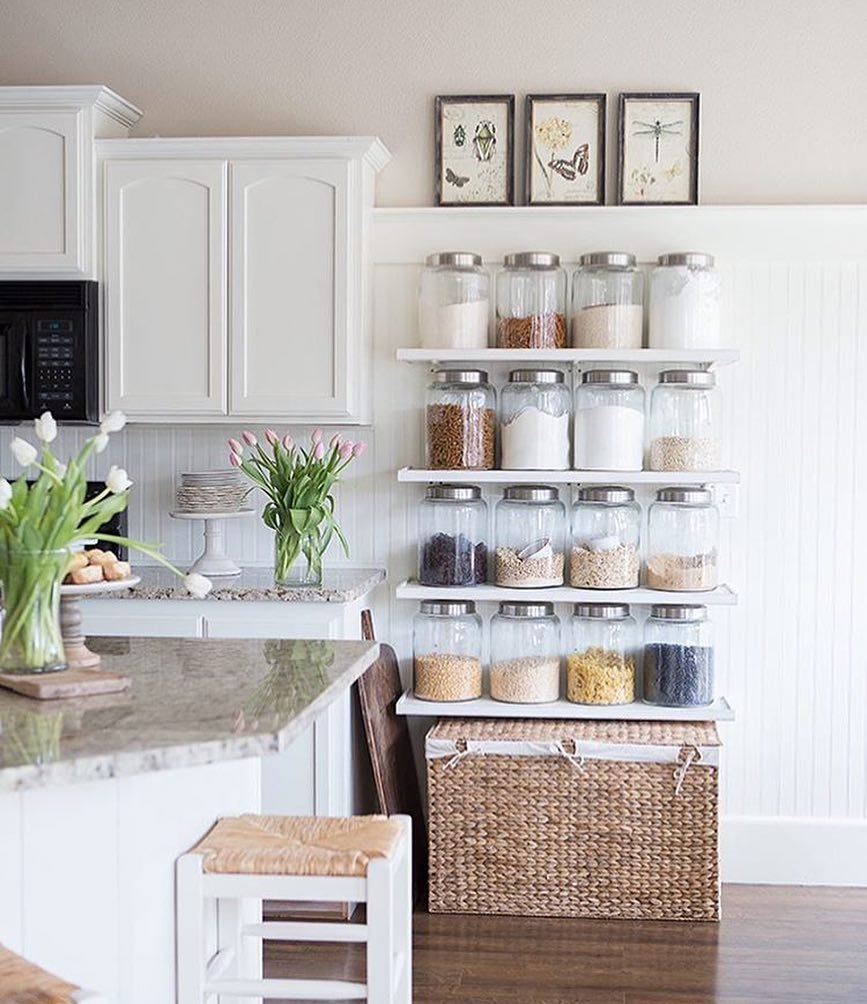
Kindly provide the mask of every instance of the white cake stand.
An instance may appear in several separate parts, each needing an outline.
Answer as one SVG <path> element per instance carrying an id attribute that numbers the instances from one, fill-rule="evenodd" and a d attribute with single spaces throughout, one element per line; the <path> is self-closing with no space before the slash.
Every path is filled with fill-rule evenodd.
<path id="1" fill-rule="evenodd" d="M 255 510 L 249 508 L 231 512 L 197 512 L 173 511 L 168 514 L 173 518 L 180 520 L 200 520 L 204 522 L 204 550 L 189 569 L 190 572 L 196 572 L 208 577 L 225 577 L 239 575 L 242 569 L 226 554 L 224 536 L 224 520 L 255 515 Z"/>
<path id="2" fill-rule="evenodd" d="M 125 579 L 113 581 L 103 581 L 86 584 L 60 584 L 61 603 L 60 612 L 61 631 L 67 665 L 68 669 L 84 669 L 97 667 L 100 663 L 100 656 L 87 648 L 86 639 L 81 630 L 80 598 L 103 594 L 127 589 L 139 583 L 141 577 L 133 575 Z"/>

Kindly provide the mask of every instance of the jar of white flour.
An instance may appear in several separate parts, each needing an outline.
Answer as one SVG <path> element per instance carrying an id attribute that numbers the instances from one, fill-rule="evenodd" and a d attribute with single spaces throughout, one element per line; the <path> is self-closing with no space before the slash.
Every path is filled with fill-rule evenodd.
<path id="1" fill-rule="evenodd" d="M 481 255 L 465 252 L 442 252 L 427 256 L 419 287 L 419 323 L 421 347 L 432 349 L 485 349 L 488 345 L 490 298 L 489 274 L 482 268 Z"/>
<path id="2" fill-rule="evenodd" d="M 645 398 L 644 389 L 639 385 L 637 372 L 624 370 L 597 369 L 583 372 L 581 384 L 575 390 L 574 437 L 574 466 L 578 470 L 641 471 L 643 466 L 644 446 Z"/>
<path id="3" fill-rule="evenodd" d="M 501 391 L 500 427 L 501 465 L 503 469 L 526 470 L 568 470 L 570 463 L 571 392 L 561 371 L 523 369 L 511 371 L 508 385 Z"/>
<path id="4" fill-rule="evenodd" d="M 721 277 L 714 267 L 714 257 L 709 254 L 694 252 L 662 254 L 650 276 L 649 347 L 660 349 L 715 349 L 721 347 Z"/>

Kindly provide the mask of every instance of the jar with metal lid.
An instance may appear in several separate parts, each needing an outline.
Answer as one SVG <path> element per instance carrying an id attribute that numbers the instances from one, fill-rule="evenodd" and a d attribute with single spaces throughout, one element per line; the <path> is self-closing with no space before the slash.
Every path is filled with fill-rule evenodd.
<path id="1" fill-rule="evenodd" d="M 548 252 L 524 252 L 505 255 L 504 268 L 496 277 L 496 343 L 499 348 L 534 349 L 539 348 L 566 348 L 566 273 L 560 266 L 559 256 Z"/>
<path id="2" fill-rule="evenodd" d="M 573 587 L 602 589 L 633 588 L 639 586 L 640 556 L 639 550 L 641 511 L 632 489 L 618 486 L 586 486 L 579 489 L 577 499 L 572 508 L 572 539 L 570 557 L 570 583 Z"/>
<path id="3" fill-rule="evenodd" d="M 559 700 L 561 668 L 560 625 L 552 603 L 501 602 L 499 612 L 491 619 L 490 638 L 491 659 L 490 674 L 490 693 L 494 700 L 521 704 L 553 702 Z"/>
<path id="4" fill-rule="evenodd" d="M 566 697 L 572 702 L 591 705 L 619 705 L 631 703 L 636 699 L 636 661 L 639 647 L 637 625 L 626 604 L 575 604 L 570 626 L 571 640 L 566 662 Z"/>
<path id="5" fill-rule="evenodd" d="M 479 370 L 459 370 L 445 369 L 436 371 L 426 393 L 426 442 L 428 467 L 432 469 L 493 469 L 495 461 L 496 403 L 495 391 L 488 383 L 487 373 Z"/>
<path id="6" fill-rule="evenodd" d="M 647 586 L 652 589 L 679 591 L 697 591 L 714 589 L 718 583 L 719 513 L 710 490 L 697 487 L 670 487 L 657 490 L 656 500 L 649 508 L 647 559 Z"/>
<path id="7" fill-rule="evenodd" d="M 441 252 L 427 256 L 419 284 L 419 323 L 421 346 L 426 348 L 485 349 L 488 345 L 490 302 L 489 274 L 483 269 L 481 255 L 465 252 Z"/>
<path id="8" fill-rule="evenodd" d="M 644 278 L 636 264 L 635 255 L 623 252 L 595 252 L 581 255 L 579 266 L 573 274 L 572 286 L 571 319 L 572 343 L 573 347 L 635 349 L 642 347 L 643 329 Z"/>
<path id="9" fill-rule="evenodd" d="M 660 373 L 658 385 L 651 391 L 650 406 L 650 469 L 657 471 L 693 471 L 716 470 L 720 467 L 719 408 L 715 374 L 706 370 L 668 370 Z"/>
<path id="10" fill-rule="evenodd" d="M 495 581 L 497 585 L 521 588 L 532 588 L 564 585 L 564 554 L 566 530 L 566 511 L 556 488 L 547 486 L 522 485 L 506 487 L 503 498 L 496 505 L 495 556 Z"/>
<path id="11" fill-rule="evenodd" d="M 668 707 L 696 707 L 711 704 L 715 700 L 713 624 L 707 618 L 707 608 L 701 605 L 654 605 L 645 623 L 643 662 L 643 693 L 645 702 Z"/>
<path id="12" fill-rule="evenodd" d="M 413 623 L 413 659 L 415 696 L 425 700 L 446 702 L 469 700 L 480 697 L 482 693 L 482 622 L 472 602 L 456 602 L 440 600 L 422 601 Z"/>
<path id="13" fill-rule="evenodd" d="M 721 347 L 721 280 L 712 255 L 698 252 L 660 254 L 658 261 L 650 276 L 648 347 L 660 349 L 715 349 Z"/>
<path id="14" fill-rule="evenodd" d="M 637 375 L 634 371 L 598 369 L 585 371 L 582 375 L 582 381 L 575 390 L 574 424 L 575 468 L 581 470 L 641 470 L 643 466 L 644 444 L 645 396 Z"/>
<path id="15" fill-rule="evenodd" d="M 441 484 L 430 486 L 418 507 L 419 521 L 418 552 L 419 567 L 418 576 L 420 584 L 431 586 L 464 586 L 485 583 L 487 576 L 487 546 L 486 541 L 488 522 L 487 505 L 478 486 Z"/>
<path id="16" fill-rule="evenodd" d="M 565 382 L 562 371 L 523 369 L 510 372 L 509 382 L 500 392 L 500 435 L 501 465 L 502 469 L 541 470 L 568 470 L 570 462 L 571 391 Z"/>

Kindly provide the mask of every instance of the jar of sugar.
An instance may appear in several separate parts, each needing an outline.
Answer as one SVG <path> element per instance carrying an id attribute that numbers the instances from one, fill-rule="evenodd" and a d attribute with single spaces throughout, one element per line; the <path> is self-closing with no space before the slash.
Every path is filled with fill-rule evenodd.
<path id="1" fill-rule="evenodd" d="M 505 469 L 526 470 L 568 470 L 570 462 L 571 392 L 561 371 L 523 369 L 510 372 L 509 383 L 502 389 L 500 397 L 500 429 L 501 467 Z"/>
<path id="2" fill-rule="evenodd" d="M 601 369 L 585 371 L 575 391 L 574 422 L 574 454 L 575 468 L 581 470 L 639 471 L 643 468 L 645 400 L 644 391 L 638 381 L 638 375 L 634 371 Z"/>
<path id="3" fill-rule="evenodd" d="M 721 347 L 721 280 L 712 255 L 698 252 L 660 254 L 657 267 L 651 271 L 648 345 L 651 349 L 715 349 Z"/>
<path id="4" fill-rule="evenodd" d="M 573 346 L 583 348 L 604 348 L 637 349 L 642 347 L 643 325 L 644 281 L 642 272 L 637 268 L 635 255 L 623 252 L 593 252 L 581 256 L 579 268 L 573 273 L 571 333 Z"/>
<path id="5" fill-rule="evenodd" d="M 488 273 L 482 268 L 481 255 L 467 252 L 441 252 L 427 256 L 419 284 L 419 326 L 421 347 L 432 349 L 450 348 L 461 349 L 487 349 L 490 305 L 490 286 Z"/>

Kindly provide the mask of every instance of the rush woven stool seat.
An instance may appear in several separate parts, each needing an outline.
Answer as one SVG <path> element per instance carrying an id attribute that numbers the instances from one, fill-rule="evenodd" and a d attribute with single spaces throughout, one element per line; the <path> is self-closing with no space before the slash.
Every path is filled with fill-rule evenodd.
<path id="1" fill-rule="evenodd" d="M 408 1004 L 411 1000 L 411 822 L 409 816 L 305 817 L 245 815 L 220 819 L 198 843 L 177 861 L 177 926 L 178 1004 L 201 1004 L 209 993 L 256 999 L 367 1000 L 376 1004 Z M 300 979 L 262 979 L 261 942 L 265 939 L 304 942 L 365 942 L 367 947 L 366 982 Z M 313 902 L 365 902 L 366 922 L 261 922 L 261 904 L 264 898 Z"/>
<path id="2" fill-rule="evenodd" d="M 71 1004 L 81 1002 L 92 1004 L 108 1004 L 103 996 L 81 989 L 70 983 L 55 976 L 18 955 L 0 944 L 0 1000 L 6 1004 Z"/>

